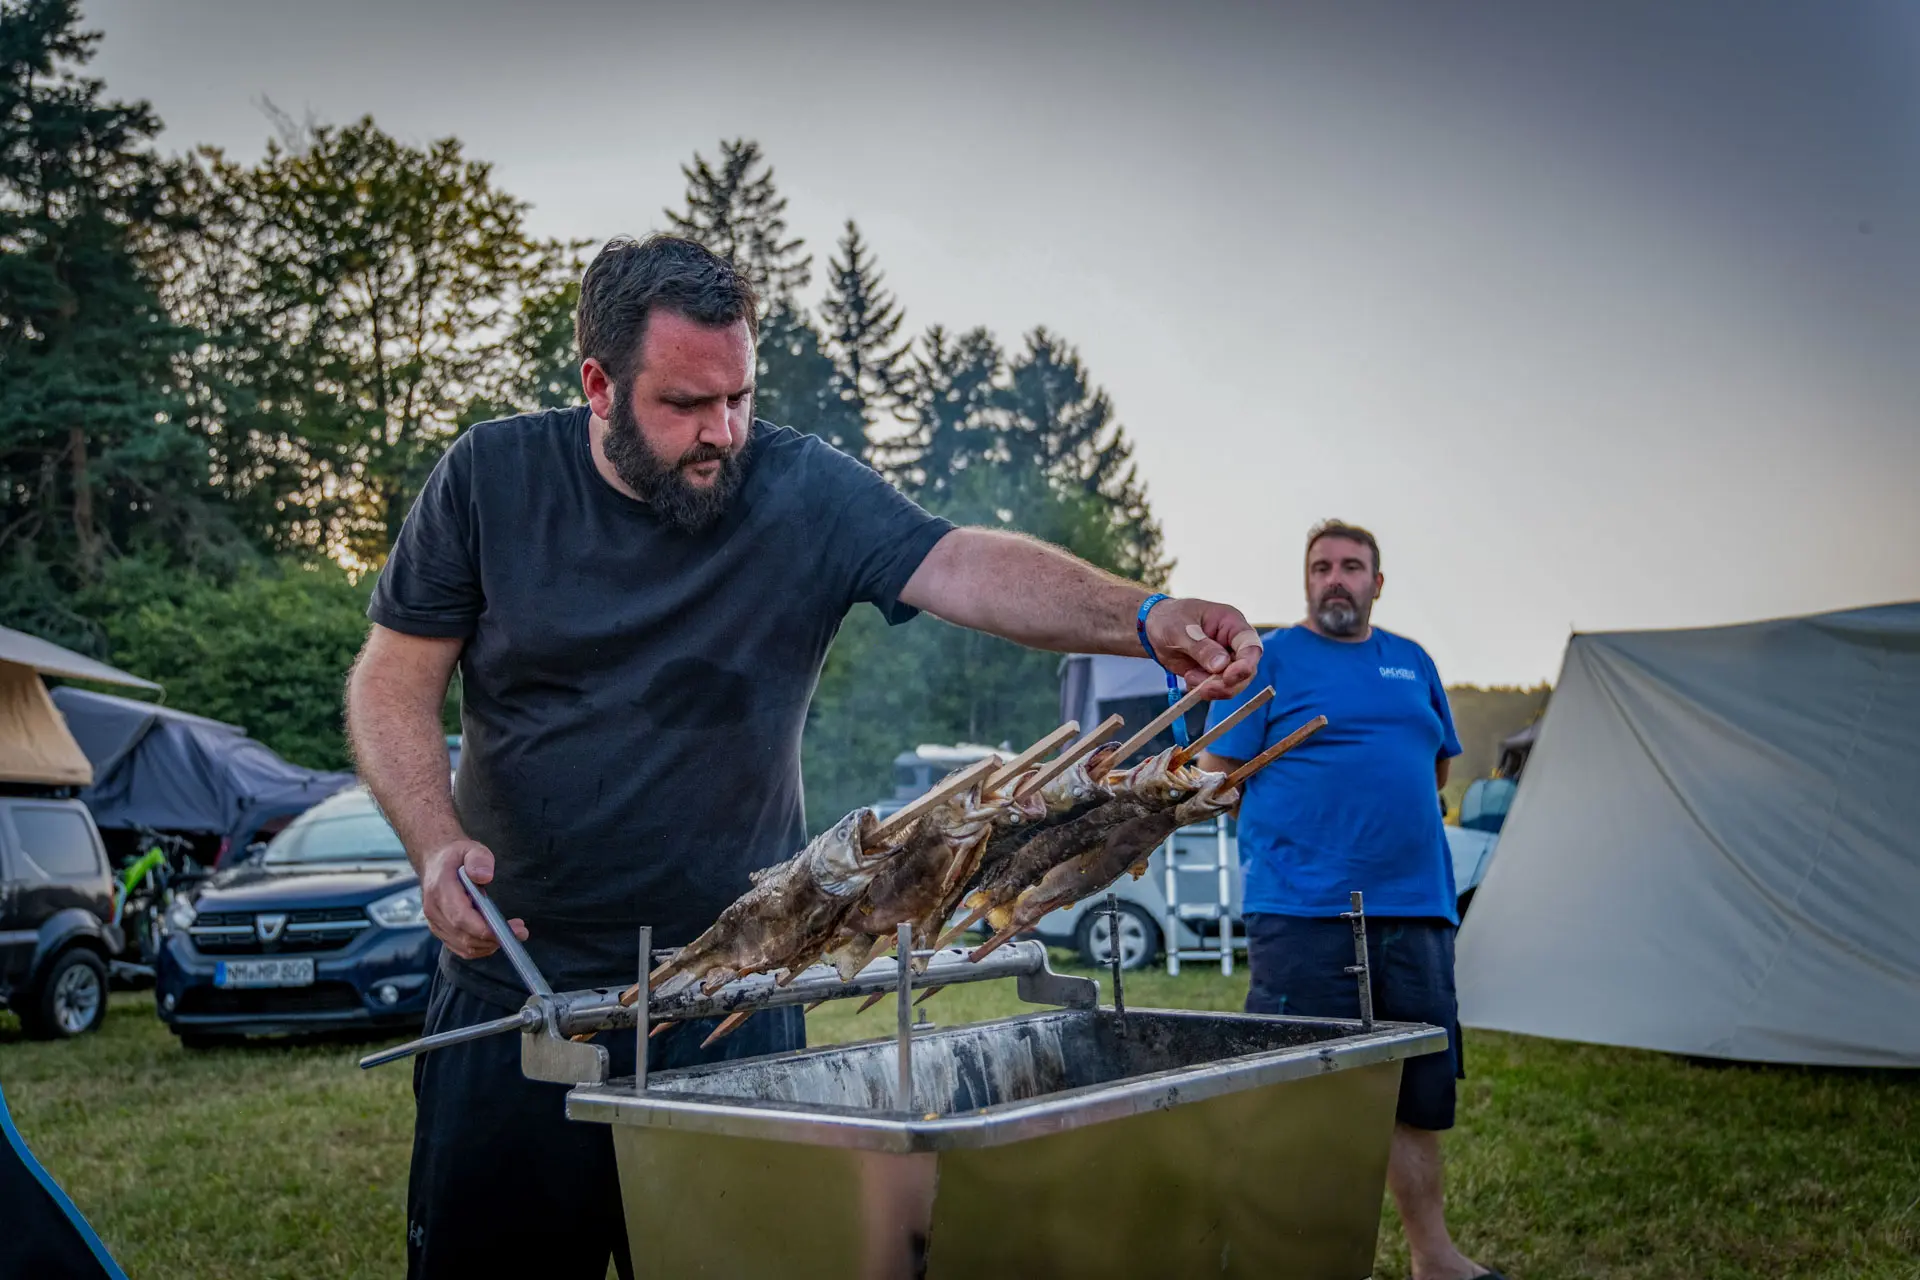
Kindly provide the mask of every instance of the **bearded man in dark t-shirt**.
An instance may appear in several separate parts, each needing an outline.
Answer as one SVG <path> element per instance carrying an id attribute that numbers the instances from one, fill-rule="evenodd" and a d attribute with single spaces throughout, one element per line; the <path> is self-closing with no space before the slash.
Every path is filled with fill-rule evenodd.
<path id="1" fill-rule="evenodd" d="M 1261 654 L 1257 634 L 1236 609 L 1199 600 L 1159 598 L 1040 542 L 1002 532 L 956 528 L 918 508 L 868 467 L 816 438 L 752 419 L 758 312 L 752 290 L 731 265 L 685 239 L 610 242 L 584 273 L 577 324 L 586 406 L 481 424 L 457 439 L 433 471 L 402 529 L 368 607 L 373 628 L 347 684 L 348 725 L 360 769 L 420 873 L 425 918 L 446 947 L 430 996 L 427 1031 L 443 1031 L 509 1013 L 526 998 L 456 877 L 460 867 L 489 890 L 555 989 L 631 981 L 638 925 L 654 925 L 656 946 L 687 943 L 748 885 L 748 872 L 781 860 L 805 843 L 798 758 L 806 711 L 829 645 L 849 608 L 865 600 L 898 624 L 923 609 L 958 624 L 1049 650 L 1138 655 L 1137 625 L 1168 670 L 1225 697 L 1246 684 Z M 524 1080 L 513 1036 L 443 1048 L 415 1060 L 417 1120 L 407 1209 L 410 1275 L 498 1274 L 526 1259 L 545 1277 L 603 1277 L 610 1253 L 623 1277 L 632 1274 L 609 1133 L 564 1119 L 564 1086 Z M 702 1055 L 708 1024 L 682 1024 L 649 1044 L 654 1068 L 802 1047 L 805 1027 L 798 1009 L 768 1011 Z M 463 755 L 452 787 L 439 713 L 455 666 L 461 671 Z M 633 1071 L 633 1036 L 609 1036 L 615 1072 Z"/>

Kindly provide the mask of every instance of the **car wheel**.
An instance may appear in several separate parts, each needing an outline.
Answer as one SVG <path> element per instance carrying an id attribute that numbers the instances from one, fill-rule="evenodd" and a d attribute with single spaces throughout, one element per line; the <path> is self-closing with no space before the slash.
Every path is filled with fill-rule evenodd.
<path id="1" fill-rule="evenodd" d="M 1160 931 L 1146 910 L 1131 903 L 1120 903 L 1120 949 L 1121 967 L 1125 970 L 1141 969 L 1152 963 L 1160 949 Z M 1077 944 L 1082 962 L 1091 967 L 1106 968 L 1111 960 L 1109 913 L 1102 907 L 1096 906 L 1083 915 L 1077 929 Z"/>
<path id="2" fill-rule="evenodd" d="M 98 1029 L 105 1017 L 108 980 L 106 965 L 93 952 L 83 947 L 76 947 L 56 956 L 34 998 L 24 1007 L 22 1022 L 30 1035 L 43 1039 L 71 1038 Z"/>

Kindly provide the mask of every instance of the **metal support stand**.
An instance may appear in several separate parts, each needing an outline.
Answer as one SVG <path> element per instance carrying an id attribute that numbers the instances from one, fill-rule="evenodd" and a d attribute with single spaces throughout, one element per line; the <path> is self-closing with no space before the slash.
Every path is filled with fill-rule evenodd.
<path id="1" fill-rule="evenodd" d="M 1356 963 L 1346 968 L 1345 972 L 1356 977 L 1362 1029 L 1370 1032 L 1374 1027 L 1374 1019 L 1362 892 L 1355 890 L 1350 895 L 1352 910 L 1342 916 L 1351 923 L 1355 951 Z"/>
<path id="2" fill-rule="evenodd" d="M 897 926 L 896 945 L 898 969 L 897 982 L 897 1056 L 896 1109 L 904 1113 L 912 1111 L 912 1002 L 911 997 L 912 925 L 903 923 Z"/>
<path id="3" fill-rule="evenodd" d="M 648 1013 L 649 999 L 638 999 L 636 1003 L 636 1064 L 634 1089 L 636 1094 L 644 1093 L 647 1087 L 649 1038 Z M 642 991 L 646 990 L 651 964 L 651 926 L 642 925 L 639 929 L 638 955 L 639 959 L 639 983 Z"/>
<path id="4" fill-rule="evenodd" d="M 1115 1007 L 1120 1033 L 1125 1034 L 1125 1010 L 1122 971 L 1122 957 L 1120 941 L 1120 910 L 1117 895 L 1110 892 L 1105 899 L 1109 925 L 1109 941 L 1110 963 Z"/>

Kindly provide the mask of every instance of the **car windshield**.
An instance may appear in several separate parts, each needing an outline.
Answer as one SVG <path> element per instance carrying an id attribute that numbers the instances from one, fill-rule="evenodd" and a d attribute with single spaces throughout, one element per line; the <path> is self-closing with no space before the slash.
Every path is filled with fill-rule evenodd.
<path id="1" fill-rule="evenodd" d="M 378 812 L 369 810 L 308 814 L 287 827 L 270 842 L 262 858 L 265 864 L 335 862 L 405 859 L 405 850 L 393 829 Z"/>

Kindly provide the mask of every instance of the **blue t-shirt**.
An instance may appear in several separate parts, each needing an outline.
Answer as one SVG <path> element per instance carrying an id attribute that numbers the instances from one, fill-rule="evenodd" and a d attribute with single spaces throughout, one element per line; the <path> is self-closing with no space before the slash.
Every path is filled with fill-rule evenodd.
<path id="1" fill-rule="evenodd" d="M 1242 911 L 1311 917 L 1335 916 L 1350 909 L 1349 891 L 1362 890 L 1368 915 L 1457 918 L 1452 866 L 1436 790 L 1435 761 L 1461 753 L 1443 686 L 1429 656 L 1417 643 L 1375 627 L 1363 642 L 1332 641 L 1300 625 L 1269 634 L 1257 675 L 1238 699 L 1214 703 L 1210 719 L 1216 723 L 1269 683 L 1276 696 L 1215 743 L 1210 750 L 1227 758 L 1250 759 L 1317 715 L 1328 716 L 1328 726 L 1247 782 L 1238 820 L 1238 845 L 1245 879 Z"/>

